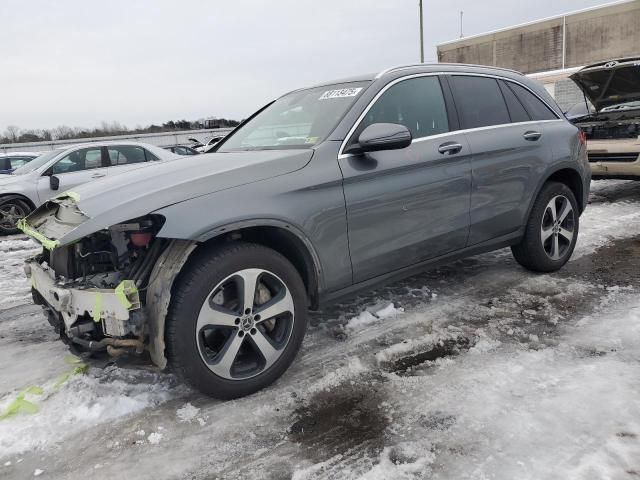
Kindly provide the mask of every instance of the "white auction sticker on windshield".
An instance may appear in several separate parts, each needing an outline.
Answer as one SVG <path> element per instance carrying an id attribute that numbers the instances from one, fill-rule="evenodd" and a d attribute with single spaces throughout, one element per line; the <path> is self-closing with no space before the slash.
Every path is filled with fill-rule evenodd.
<path id="1" fill-rule="evenodd" d="M 331 90 L 324 92 L 318 100 L 323 100 L 336 98 L 355 97 L 362 90 L 361 86 L 360 88 L 351 88 Z"/>

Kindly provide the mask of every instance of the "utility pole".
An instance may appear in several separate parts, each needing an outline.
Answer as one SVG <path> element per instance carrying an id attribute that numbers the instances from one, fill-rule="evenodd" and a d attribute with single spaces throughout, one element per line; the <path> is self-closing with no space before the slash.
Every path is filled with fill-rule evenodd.
<path id="1" fill-rule="evenodd" d="M 424 64 L 424 44 L 423 35 L 424 37 L 423 28 L 423 0 L 419 0 L 419 6 L 420 40 L 420 62 Z"/>
<path id="2" fill-rule="evenodd" d="M 463 12 L 461 9 L 460 14 L 460 38 L 463 38 Z"/>

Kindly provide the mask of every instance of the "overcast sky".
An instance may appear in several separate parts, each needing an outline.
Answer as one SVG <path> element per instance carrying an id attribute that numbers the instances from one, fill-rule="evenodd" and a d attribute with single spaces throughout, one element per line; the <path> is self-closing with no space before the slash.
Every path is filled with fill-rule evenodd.
<path id="1" fill-rule="evenodd" d="M 0 0 L 0 132 L 10 124 L 26 128 L 46 128 L 61 125 L 93 127 L 104 121 L 118 121 L 132 127 L 176 119 L 192 120 L 212 116 L 240 119 L 285 91 L 336 78 L 377 71 L 393 65 L 419 61 L 418 0 L 240 0 L 226 1 L 184 0 L 63 0 Z M 427 61 L 436 61 L 435 44 L 459 37 L 459 11 L 464 10 L 464 32 L 467 36 L 605 3 L 601 0 L 538 0 L 525 6 L 516 0 L 425 0 L 425 56 Z"/>

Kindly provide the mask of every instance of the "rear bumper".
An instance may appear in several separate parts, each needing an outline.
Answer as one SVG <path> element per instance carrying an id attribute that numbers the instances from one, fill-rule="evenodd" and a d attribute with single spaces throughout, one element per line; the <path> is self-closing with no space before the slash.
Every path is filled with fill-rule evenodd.
<path id="1" fill-rule="evenodd" d="M 594 178 L 640 178 L 640 159 L 633 162 L 590 162 L 591 171 Z"/>
<path id="2" fill-rule="evenodd" d="M 589 162 L 593 177 L 598 178 L 640 178 L 640 140 L 634 139 L 613 139 L 611 140 L 591 140 L 587 143 Z"/>
<path id="3" fill-rule="evenodd" d="M 82 317 L 89 316 L 96 323 L 102 323 L 104 332 L 112 336 L 123 336 L 130 332 L 128 325 L 132 311 L 140 309 L 140 303 L 138 291 L 130 281 L 123 281 L 114 289 L 78 288 L 66 285 L 56 280 L 54 271 L 45 264 L 41 264 L 35 259 L 29 259 L 25 265 L 25 272 L 31 280 L 33 289 L 37 291 L 46 305 L 60 315 L 67 331 Z"/>

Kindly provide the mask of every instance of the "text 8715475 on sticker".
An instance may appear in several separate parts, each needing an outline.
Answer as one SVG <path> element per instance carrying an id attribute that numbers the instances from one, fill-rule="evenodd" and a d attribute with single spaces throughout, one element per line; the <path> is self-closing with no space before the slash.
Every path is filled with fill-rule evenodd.
<path id="1" fill-rule="evenodd" d="M 324 100 L 336 98 L 354 97 L 362 90 L 361 86 L 360 88 L 351 88 L 331 90 L 324 92 L 318 100 Z"/>

